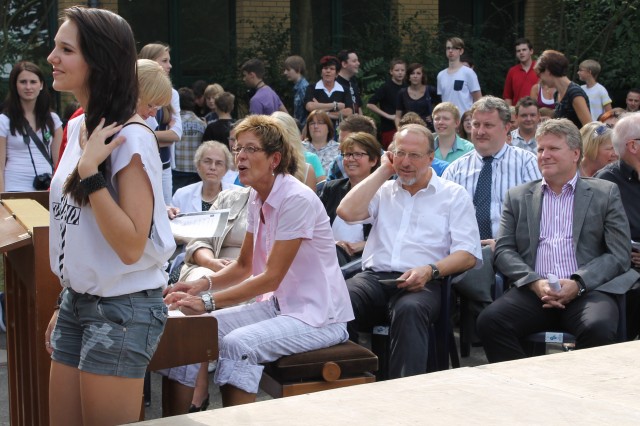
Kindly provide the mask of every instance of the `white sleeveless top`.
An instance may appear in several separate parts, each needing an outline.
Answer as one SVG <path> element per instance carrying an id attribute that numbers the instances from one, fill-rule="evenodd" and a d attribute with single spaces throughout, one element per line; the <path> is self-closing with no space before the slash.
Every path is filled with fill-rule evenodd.
<path id="1" fill-rule="evenodd" d="M 63 287 L 70 287 L 77 292 L 106 297 L 117 296 L 166 286 L 167 276 L 163 267 L 175 249 L 175 245 L 162 195 L 162 167 L 154 135 L 141 125 L 133 124 L 123 128 L 118 134 L 126 136 L 126 141 L 113 151 L 107 162 L 107 178 L 108 190 L 114 199 L 118 201 L 118 184 L 117 173 L 129 164 L 134 155 L 140 155 L 153 189 L 154 201 L 152 228 L 141 258 L 132 265 L 125 265 L 105 239 L 97 224 L 92 208 L 89 204 L 80 207 L 69 197 L 62 193 L 63 183 L 75 167 L 82 153 L 79 144 L 79 136 L 84 114 L 68 122 L 68 144 L 52 181 L 50 195 L 50 263 L 52 271 L 60 278 Z"/>

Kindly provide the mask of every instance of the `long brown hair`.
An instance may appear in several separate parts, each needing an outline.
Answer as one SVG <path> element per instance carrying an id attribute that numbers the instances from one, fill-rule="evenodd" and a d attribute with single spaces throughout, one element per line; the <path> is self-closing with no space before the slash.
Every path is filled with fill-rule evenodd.
<path id="1" fill-rule="evenodd" d="M 28 124 L 17 89 L 18 77 L 24 70 L 35 74 L 43 85 L 42 89 L 37 97 L 34 111 L 37 129 L 48 129 L 52 134 L 54 130 L 54 124 L 50 109 L 50 98 L 42 70 L 36 64 L 26 61 L 22 61 L 15 64 L 10 74 L 9 81 L 9 90 L 6 99 L 5 113 L 9 118 L 10 134 L 15 135 L 16 129 L 22 136 L 27 134 L 26 128 Z"/>
<path id="2" fill-rule="evenodd" d="M 63 12 L 64 21 L 72 21 L 77 27 L 80 50 L 89 70 L 86 83 L 89 97 L 85 112 L 86 134 L 91 135 L 103 117 L 106 124 L 114 123 L 123 124 L 135 114 L 138 97 L 138 85 L 136 69 L 137 57 L 133 33 L 128 23 L 115 13 L 103 9 L 78 7 L 74 6 Z M 68 194 L 80 205 L 88 204 L 88 197 L 80 186 L 80 178 L 76 167 L 64 183 L 63 192 Z M 99 172 L 105 175 L 106 161 L 99 165 Z"/>

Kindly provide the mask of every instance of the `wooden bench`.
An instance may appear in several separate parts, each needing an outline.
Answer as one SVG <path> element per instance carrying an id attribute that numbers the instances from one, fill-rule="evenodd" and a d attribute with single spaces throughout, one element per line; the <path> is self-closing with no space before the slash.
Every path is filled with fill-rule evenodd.
<path id="1" fill-rule="evenodd" d="M 378 370 L 378 360 L 375 354 L 365 348 L 350 341 L 331 347 L 283 357 L 266 365 L 261 380 L 260 387 L 274 398 L 278 398 L 367 383 L 375 382 L 375 377 L 372 373 Z"/>

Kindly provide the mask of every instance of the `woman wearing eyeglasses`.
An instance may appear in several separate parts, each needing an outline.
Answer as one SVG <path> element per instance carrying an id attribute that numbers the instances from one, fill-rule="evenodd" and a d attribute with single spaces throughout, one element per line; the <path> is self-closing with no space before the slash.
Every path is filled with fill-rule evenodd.
<path id="1" fill-rule="evenodd" d="M 235 128 L 237 141 L 234 150 L 241 182 L 252 188 L 248 205 L 247 231 L 238 259 L 217 273 L 186 283 L 177 283 L 164 300 L 172 309 L 179 309 L 186 314 L 200 314 L 211 311 L 217 319 L 220 353 L 214 380 L 220 387 L 224 406 L 236 405 L 255 401 L 263 368 L 261 364 L 273 361 L 283 356 L 332 346 L 347 340 L 346 322 L 354 318 L 347 289 L 335 255 L 335 243 L 327 216 L 318 197 L 294 176 L 298 166 L 281 124 L 273 117 L 254 115 L 246 118 Z M 260 301 L 240 306 L 232 306 L 259 296 Z"/>
<path id="2" fill-rule="evenodd" d="M 583 177 L 592 177 L 601 169 L 608 164 L 617 160 L 618 156 L 614 149 L 612 141 L 612 132 L 610 128 L 599 122 L 591 122 L 584 126 L 580 130 L 583 146 L 583 158 L 580 164 L 580 175 Z"/>
<path id="3" fill-rule="evenodd" d="M 372 135 L 362 132 L 358 132 L 349 135 L 340 145 L 340 149 L 343 155 L 343 162 L 346 178 L 329 181 L 326 183 L 320 196 L 329 217 L 336 245 L 340 266 L 360 257 L 371 226 L 358 224 L 354 225 L 348 224 L 338 217 L 336 211 L 338 206 L 345 195 L 356 185 L 367 177 L 380 165 L 381 153 L 381 146 Z"/>

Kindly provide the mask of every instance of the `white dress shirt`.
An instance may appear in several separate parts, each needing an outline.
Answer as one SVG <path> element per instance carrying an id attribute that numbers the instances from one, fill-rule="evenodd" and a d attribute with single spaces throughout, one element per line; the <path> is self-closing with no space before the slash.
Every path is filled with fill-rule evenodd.
<path id="1" fill-rule="evenodd" d="M 461 186 L 438 177 L 432 169 L 432 176 L 427 187 L 419 191 L 413 196 L 403 188 L 399 181 L 386 181 L 374 196 L 368 207 L 370 217 L 363 221 L 350 223 L 371 223 L 372 227 L 363 254 L 363 268 L 378 271 L 393 271 L 404 272 L 410 269 L 439 261 L 455 251 L 462 250 L 476 256 L 476 267 L 482 266 L 482 257 L 479 234 L 473 203 L 467 192 Z"/>

